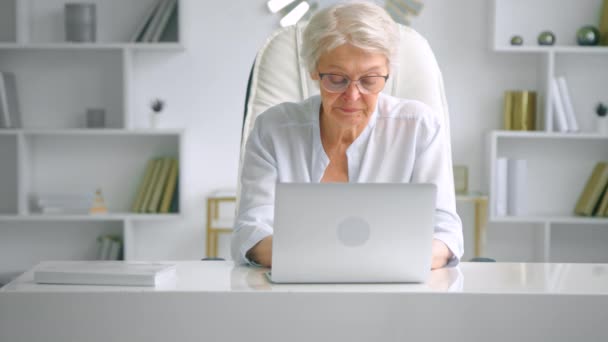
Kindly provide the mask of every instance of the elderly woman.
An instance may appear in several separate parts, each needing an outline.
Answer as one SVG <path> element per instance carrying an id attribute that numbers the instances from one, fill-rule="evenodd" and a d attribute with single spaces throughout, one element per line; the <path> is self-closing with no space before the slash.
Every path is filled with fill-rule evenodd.
<path id="1" fill-rule="evenodd" d="M 463 252 L 461 221 L 456 213 L 449 143 L 445 138 L 443 122 L 427 105 L 417 101 L 395 98 L 381 93 L 389 77 L 399 38 L 398 27 L 381 7 L 371 3 L 358 2 L 338 4 L 324 9 L 312 17 L 303 34 L 302 56 L 313 80 L 319 81 L 320 95 L 313 96 L 299 103 L 285 103 L 272 107 L 258 117 L 246 145 L 241 178 L 242 189 L 232 240 L 232 252 L 235 262 L 271 266 L 275 184 L 279 182 L 291 182 L 424 183 L 433 183 L 437 185 L 434 237 L 432 244 L 432 269 L 457 264 Z"/>

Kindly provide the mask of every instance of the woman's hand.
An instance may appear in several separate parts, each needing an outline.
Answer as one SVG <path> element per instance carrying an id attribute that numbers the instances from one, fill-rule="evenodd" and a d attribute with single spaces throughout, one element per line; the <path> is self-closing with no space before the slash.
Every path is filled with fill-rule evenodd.
<path id="1" fill-rule="evenodd" d="M 432 244 L 432 260 L 431 269 L 435 269 L 440 268 L 446 265 L 449 260 L 453 255 L 451 251 L 443 241 L 437 239 L 433 239 Z"/>
<path id="2" fill-rule="evenodd" d="M 263 239 L 255 245 L 247 252 L 246 257 L 250 260 L 259 264 L 265 267 L 271 267 L 272 259 L 272 235 Z"/>

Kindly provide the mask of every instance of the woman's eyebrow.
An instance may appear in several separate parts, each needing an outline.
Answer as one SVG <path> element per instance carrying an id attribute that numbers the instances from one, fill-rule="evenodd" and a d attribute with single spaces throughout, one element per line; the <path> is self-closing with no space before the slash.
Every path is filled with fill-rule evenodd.
<path id="1" fill-rule="evenodd" d="M 384 68 L 381 66 L 373 66 L 361 72 L 361 74 L 365 74 L 371 72 L 379 72 Z M 337 69 L 342 72 L 345 72 L 345 69 L 338 65 L 330 65 L 326 68 L 331 69 Z"/>

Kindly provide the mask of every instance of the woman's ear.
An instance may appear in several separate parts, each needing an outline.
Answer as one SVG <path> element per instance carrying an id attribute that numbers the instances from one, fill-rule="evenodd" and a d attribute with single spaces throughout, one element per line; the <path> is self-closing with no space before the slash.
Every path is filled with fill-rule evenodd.
<path id="1" fill-rule="evenodd" d="M 316 71 L 314 72 L 310 72 L 311 79 L 314 80 L 318 81 L 319 79 L 319 75 Z"/>

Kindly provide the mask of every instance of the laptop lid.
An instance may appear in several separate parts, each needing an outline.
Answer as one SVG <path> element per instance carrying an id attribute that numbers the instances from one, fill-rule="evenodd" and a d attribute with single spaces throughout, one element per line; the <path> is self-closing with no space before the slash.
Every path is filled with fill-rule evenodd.
<path id="1" fill-rule="evenodd" d="M 431 253 L 435 206 L 436 186 L 432 184 L 376 183 L 359 184 L 355 183 L 278 183 L 276 190 L 271 281 L 279 283 L 330 283 L 423 282 L 427 279 L 431 264 Z"/>

